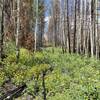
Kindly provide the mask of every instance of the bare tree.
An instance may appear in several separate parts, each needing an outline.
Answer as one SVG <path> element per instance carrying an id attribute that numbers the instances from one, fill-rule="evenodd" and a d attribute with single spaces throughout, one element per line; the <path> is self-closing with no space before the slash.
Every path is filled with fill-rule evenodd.
<path id="1" fill-rule="evenodd" d="M 3 60 L 3 54 L 4 56 L 3 52 L 4 54 L 3 49 L 4 36 L 4 14 L 5 10 L 4 9 L 4 5 L 5 1 L 3 0 L 2 7 L 2 11 L 1 24 L 1 30 L 0 34 L 1 32 L 0 43 L 0 58 L 2 62 Z"/>
<path id="2" fill-rule="evenodd" d="M 17 23 L 16 36 L 16 63 L 20 62 L 19 61 L 19 40 L 20 28 L 20 0 L 17 0 Z"/>
<path id="3" fill-rule="evenodd" d="M 37 36 L 38 24 L 38 10 L 39 4 L 38 0 L 35 0 L 36 6 L 36 19 L 35 30 L 34 39 L 35 37 L 34 49 L 34 51 L 36 51 L 37 41 Z"/>

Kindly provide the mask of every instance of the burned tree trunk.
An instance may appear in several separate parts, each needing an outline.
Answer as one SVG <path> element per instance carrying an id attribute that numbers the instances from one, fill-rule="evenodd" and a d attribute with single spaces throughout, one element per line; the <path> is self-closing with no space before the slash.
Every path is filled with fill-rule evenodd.
<path id="1" fill-rule="evenodd" d="M 6 1 L 3 0 L 2 8 L 2 12 L 1 25 L 1 31 L 0 44 L 0 57 L 1 61 L 3 61 L 4 55 L 3 48 L 4 36 L 4 2 Z"/>

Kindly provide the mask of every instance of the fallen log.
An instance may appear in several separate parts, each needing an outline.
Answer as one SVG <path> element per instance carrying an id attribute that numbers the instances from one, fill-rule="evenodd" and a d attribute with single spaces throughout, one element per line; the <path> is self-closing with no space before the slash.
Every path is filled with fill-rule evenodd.
<path id="1" fill-rule="evenodd" d="M 26 84 L 23 85 L 11 91 L 8 91 L 7 93 L 0 97 L 0 100 L 13 100 L 13 98 L 17 98 L 17 97 L 21 96 L 21 95 L 23 91 L 24 89 L 25 91 L 26 86 L 27 88 Z"/>

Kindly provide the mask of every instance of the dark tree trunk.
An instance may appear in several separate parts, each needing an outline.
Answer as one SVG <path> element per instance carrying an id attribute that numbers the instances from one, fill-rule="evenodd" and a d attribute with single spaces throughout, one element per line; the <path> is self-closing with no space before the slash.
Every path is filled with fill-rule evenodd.
<path id="1" fill-rule="evenodd" d="M 75 0 L 75 12 L 74 25 L 74 35 L 73 39 L 74 37 L 73 42 L 73 53 L 77 52 L 76 51 L 76 16 L 77 16 L 76 14 L 77 10 L 76 12 L 77 8 L 77 0 Z"/>
<path id="2" fill-rule="evenodd" d="M 71 53 L 70 40 L 70 36 L 69 23 L 69 5 L 68 7 L 69 3 L 68 0 L 67 1 L 67 23 L 68 35 L 68 41 L 69 49 L 69 53 Z"/>

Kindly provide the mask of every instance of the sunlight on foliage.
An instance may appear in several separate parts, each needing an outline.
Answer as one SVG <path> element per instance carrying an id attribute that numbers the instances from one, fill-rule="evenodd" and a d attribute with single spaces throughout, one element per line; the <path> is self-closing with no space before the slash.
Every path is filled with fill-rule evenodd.
<path id="1" fill-rule="evenodd" d="M 24 84 L 25 82 L 27 86 L 26 91 L 25 93 L 34 97 L 42 100 L 43 96 L 43 88 L 42 84 L 43 80 L 43 73 L 46 73 L 44 74 L 45 76 L 44 77 L 46 89 L 47 99 L 50 100 L 99 100 L 100 98 L 100 61 L 92 58 L 88 58 L 88 57 L 75 54 L 70 54 L 68 53 L 62 54 L 60 49 L 55 49 L 53 53 L 51 48 L 44 49 L 42 52 L 36 52 L 35 54 L 23 48 L 21 48 L 20 51 L 20 61 L 17 65 L 16 62 L 16 57 L 14 52 L 11 53 L 13 54 L 9 54 L 7 58 L 4 59 L 4 63 L 3 61 L 4 66 L 3 70 L 0 70 L 0 85 L 2 85 L 5 80 L 10 78 L 15 85 L 18 86 Z"/>

